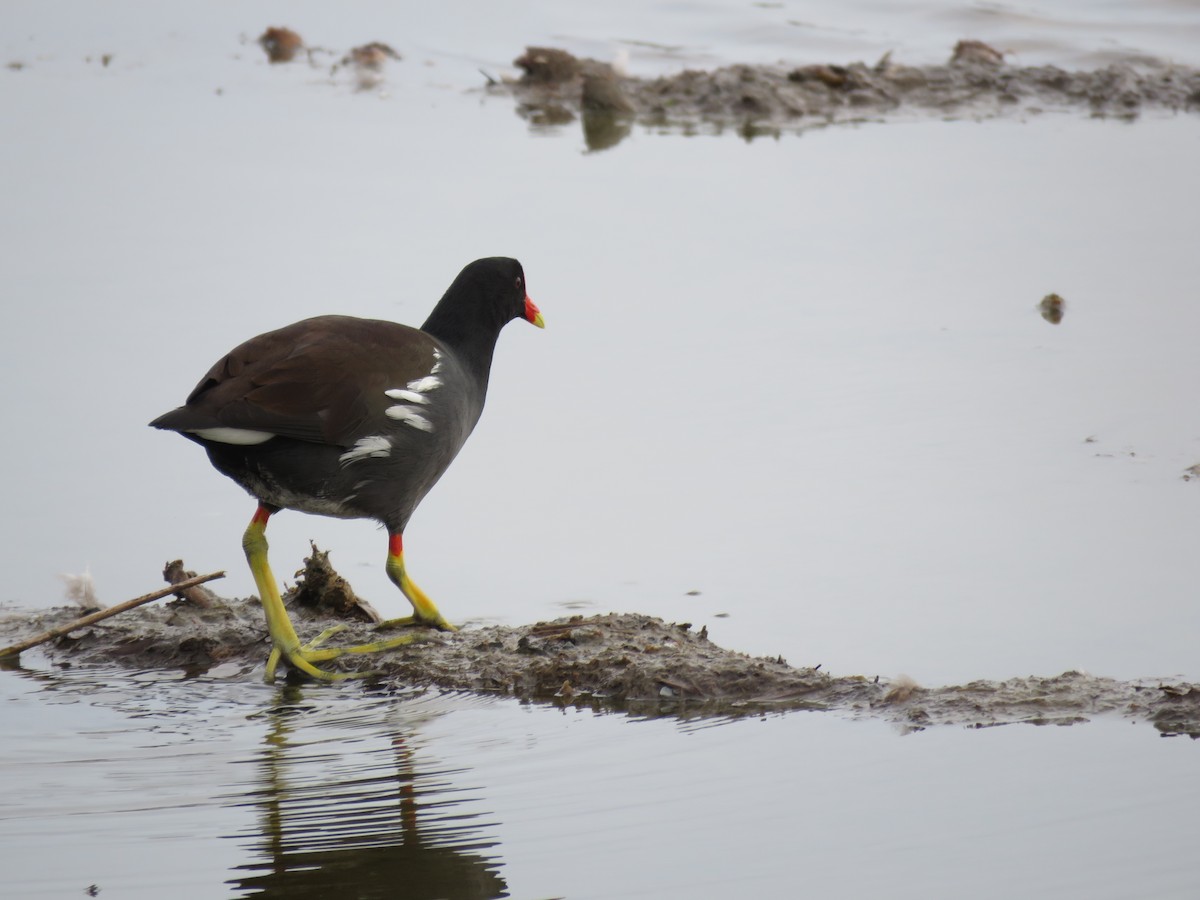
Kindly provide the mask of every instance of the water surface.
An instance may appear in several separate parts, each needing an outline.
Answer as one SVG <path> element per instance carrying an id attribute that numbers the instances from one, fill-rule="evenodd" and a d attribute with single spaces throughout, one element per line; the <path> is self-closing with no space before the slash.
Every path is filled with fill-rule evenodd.
<path id="1" fill-rule="evenodd" d="M 706 626 L 719 644 L 842 673 L 907 674 L 928 685 L 1081 669 L 1116 677 L 1196 678 L 1196 484 L 1181 477 L 1200 457 L 1194 410 L 1199 119 L 1158 113 L 1131 124 L 1058 114 L 1011 121 L 916 121 L 755 140 L 635 132 L 611 151 L 587 154 L 579 125 L 533 132 L 506 100 L 467 92 L 533 43 L 609 58 L 624 49 L 640 74 L 743 61 L 943 60 L 959 36 L 988 39 L 1032 63 L 1090 67 L 1149 54 L 1198 65 L 1200 18 L 1188 4 L 1054 4 L 1054 8 L 932 3 L 885 5 L 573 4 L 326 7 L 8 4 L 0 73 L 5 191 L 0 217 L 6 326 L 0 336 L 8 392 L 2 602 L 32 608 L 60 602 L 59 572 L 91 569 L 105 603 L 154 588 L 162 562 L 182 556 L 194 570 L 229 569 L 223 593 L 251 593 L 238 542 L 254 505 L 191 445 L 143 426 L 179 402 L 210 363 L 246 336 L 313 314 L 338 312 L 419 322 L 462 264 L 483 254 L 519 256 L 549 327 L 503 334 L 486 414 L 472 441 L 414 519 L 406 541 L 414 575 L 452 620 L 520 623 L 576 611 L 634 610 Z M 362 687 L 271 689 L 235 672 L 186 681 L 172 675 L 58 671 L 36 653 L 0 680 L 5 882 L 21 896 L 77 896 L 93 882 L 111 897 L 302 895 L 338 878 L 386 897 L 400 859 L 431 887 L 449 870 L 466 896 L 552 897 L 790 895 L 1185 897 L 1195 892 L 1193 743 L 1113 721 L 1066 729 L 943 730 L 901 738 L 882 726 L 800 714 L 708 726 L 459 697 L 388 697 Z M 386 539 L 376 527 L 287 514 L 271 522 L 276 572 L 290 575 L 315 537 L 358 589 L 388 615 L 404 611 L 383 570 Z M 385 39 L 404 55 L 381 91 L 361 93 L 319 69 L 267 66 L 252 39 L 266 24 L 288 24 L 330 49 Z M 1067 299 L 1066 318 L 1054 327 L 1035 308 L 1051 290 Z"/>
<path id="2" fill-rule="evenodd" d="M 729 894 L 928 897 L 966 890 L 979 897 L 1188 897 L 1195 886 L 1192 813 L 1199 798 L 1192 742 L 1156 738 L 1150 730 L 1104 720 L 1084 727 L 932 731 L 901 738 L 883 726 L 806 713 L 721 722 L 649 720 L 459 696 L 382 694 L 360 687 L 264 687 L 210 677 L 187 681 L 106 672 L 78 671 L 2 679 L 5 718 L 22 724 L 5 738 L 6 809 L 0 820 L 8 889 L 22 897 L 76 897 L 92 883 L 112 897 L 182 897 L 721 897 Z M 71 851 L 47 864 L 46 843 Z"/>

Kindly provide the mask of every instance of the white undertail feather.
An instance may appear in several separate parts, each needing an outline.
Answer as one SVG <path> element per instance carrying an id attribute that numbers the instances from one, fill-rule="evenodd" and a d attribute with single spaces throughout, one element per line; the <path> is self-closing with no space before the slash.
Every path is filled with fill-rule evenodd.
<path id="1" fill-rule="evenodd" d="M 189 432 L 209 441 L 234 445 L 254 445 L 264 443 L 276 436 L 270 432 L 221 426 L 212 428 L 198 429 L 188 429 Z"/>

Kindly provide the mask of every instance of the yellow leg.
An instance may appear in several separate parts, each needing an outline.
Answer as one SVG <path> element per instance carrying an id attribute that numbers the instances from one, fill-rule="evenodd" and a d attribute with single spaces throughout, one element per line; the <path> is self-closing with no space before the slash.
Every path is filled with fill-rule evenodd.
<path id="1" fill-rule="evenodd" d="M 407 635 L 361 645 L 317 650 L 317 646 L 331 636 L 345 629 L 344 625 L 334 626 L 307 643 L 302 644 L 288 616 L 268 561 L 268 545 L 265 536 L 265 529 L 273 509 L 260 505 L 243 536 L 243 547 L 260 596 L 272 642 L 272 649 L 268 658 L 265 674 L 266 681 L 272 682 L 280 659 L 316 679 L 332 681 L 369 673 L 344 673 L 330 672 L 316 667 L 313 663 L 335 659 L 343 655 L 370 653 L 392 649 L 412 642 L 416 637 Z"/>
<path id="2" fill-rule="evenodd" d="M 376 627 L 383 629 L 411 625 L 422 625 L 429 626 L 445 631 L 458 630 L 444 618 L 433 602 L 407 575 L 403 557 L 402 534 L 396 533 L 391 535 L 386 570 L 390 578 L 399 588 L 412 605 L 414 612 L 412 616 L 388 620 Z"/>

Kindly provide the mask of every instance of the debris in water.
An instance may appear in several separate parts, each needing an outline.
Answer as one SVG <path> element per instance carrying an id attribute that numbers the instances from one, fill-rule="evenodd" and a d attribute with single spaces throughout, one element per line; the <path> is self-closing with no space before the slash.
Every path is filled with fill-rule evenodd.
<path id="1" fill-rule="evenodd" d="M 371 90 L 379 85 L 383 79 L 382 73 L 388 59 L 399 61 L 403 57 L 387 44 L 380 42 L 372 42 L 352 49 L 340 62 L 340 66 L 349 66 L 355 75 L 357 89 L 361 91 Z M 337 71 L 336 65 L 333 72 Z"/>
<path id="2" fill-rule="evenodd" d="M 267 54 L 270 64 L 292 62 L 297 52 L 304 48 L 303 40 L 297 33 L 285 27 L 268 27 L 264 33 L 258 38 L 258 42 Z"/>
<path id="3" fill-rule="evenodd" d="M 959 40 L 955 46 L 951 60 L 951 64 L 967 64 L 993 66 L 1004 66 L 1004 54 L 981 41 L 975 40 Z"/>
<path id="4" fill-rule="evenodd" d="M 570 81 L 580 74 L 584 62 L 564 50 L 554 48 L 528 47 L 523 55 L 514 60 L 514 64 L 525 71 L 524 81 L 543 85 L 560 84 Z"/>
<path id="5" fill-rule="evenodd" d="M 1061 322 L 1065 312 L 1065 301 L 1061 296 L 1055 293 L 1050 293 L 1041 300 L 1038 306 L 1039 312 L 1046 321 L 1056 325 Z"/>
<path id="6" fill-rule="evenodd" d="M 1136 118 L 1142 110 L 1154 108 L 1180 112 L 1200 112 L 1200 69 L 1154 60 L 1113 64 L 1098 70 L 1070 71 L 1053 66 L 1014 66 L 1005 62 L 1004 53 L 980 41 L 958 41 L 948 62 L 938 65 L 913 66 L 897 63 L 888 54 L 875 63 L 750 65 L 736 64 L 709 71 L 690 69 L 663 77 L 641 78 L 603 61 L 579 57 L 559 48 L 529 47 L 514 62 L 523 75 L 489 84 L 487 91 L 511 93 L 517 101 L 517 113 L 536 127 L 568 123 L 580 116 L 592 112 L 615 116 L 626 131 L 634 121 L 654 132 L 675 128 L 690 134 L 734 129 L 748 139 L 845 123 L 858 123 L 923 112 L 941 119 L 957 116 L 979 118 L 1081 108 L 1098 117 Z M 607 142 L 621 139 L 621 130 L 593 125 L 591 138 Z"/>
<path id="7" fill-rule="evenodd" d="M 614 72 L 586 72 L 583 77 L 581 96 L 581 106 L 585 113 L 603 113 L 615 115 L 631 115 L 634 111 L 633 105 L 623 91 Z"/>

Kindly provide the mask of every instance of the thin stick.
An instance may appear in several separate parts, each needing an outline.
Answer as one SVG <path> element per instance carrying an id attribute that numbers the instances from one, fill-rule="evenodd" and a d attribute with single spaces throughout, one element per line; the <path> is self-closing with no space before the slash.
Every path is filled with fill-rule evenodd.
<path id="1" fill-rule="evenodd" d="M 85 616 L 65 625 L 49 630 L 23 642 L 0 649 L 0 659 L 11 656 L 15 656 L 26 650 L 69 633 L 73 631 L 163 597 L 209 581 L 225 577 L 224 570 L 205 575 L 193 577 L 159 590 L 96 612 Z"/>

